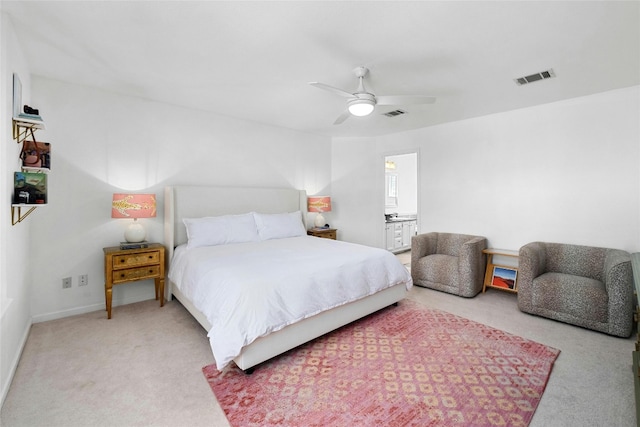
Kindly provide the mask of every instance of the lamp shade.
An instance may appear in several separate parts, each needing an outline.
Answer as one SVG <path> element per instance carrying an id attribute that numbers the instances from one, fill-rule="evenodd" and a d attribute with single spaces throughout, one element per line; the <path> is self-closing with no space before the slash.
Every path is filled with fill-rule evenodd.
<path id="1" fill-rule="evenodd" d="M 308 198 L 308 212 L 319 212 L 317 213 L 326 212 L 331 212 L 331 198 L 328 196 L 312 196 Z"/>
<path id="2" fill-rule="evenodd" d="M 314 223 L 315 227 L 325 227 L 325 220 L 321 213 L 331 211 L 331 198 L 328 196 L 313 196 L 308 198 L 308 207 L 307 205 L 308 212 L 314 212 L 318 213 L 315 218 Z"/>
<path id="3" fill-rule="evenodd" d="M 156 217 L 156 198 L 155 194 L 124 194 L 119 193 L 113 194 L 112 207 L 112 218 L 145 218 Z"/>
<path id="4" fill-rule="evenodd" d="M 135 220 L 130 223 L 125 232 L 125 240 L 130 243 L 134 243 L 143 242 L 146 237 L 146 232 L 142 224 L 136 221 L 139 218 L 150 218 L 156 216 L 156 201 L 155 194 L 127 194 L 117 193 L 113 194 L 112 207 L 112 218 L 131 218 Z"/>

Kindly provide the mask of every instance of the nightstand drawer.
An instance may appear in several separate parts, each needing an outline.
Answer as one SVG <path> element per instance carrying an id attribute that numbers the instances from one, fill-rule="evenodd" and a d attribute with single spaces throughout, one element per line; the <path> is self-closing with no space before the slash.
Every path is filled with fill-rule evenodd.
<path id="1" fill-rule="evenodd" d="M 147 278 L 155 278 L 159 277 L 160 273 L 160 265 L 151 265 L 153 266 L 133 268 L 118 271 L 113 273 L 113 283 L 125 282 L 144 279 Z"/>
<path id="2" fill-rule="evenodd" d="M 334 230 L 332 231 L 330 231 L 322 233 L 318 233 L 316 236 L 316 237 L 325 238 L 336 240 L 336 231 Z"/>
<path id="3" fill-rule="evenodd" d="M 337 229 L 333 229 L 329 228 L 325 229 L 319 229 L 315 228 L 313 229 L 307 230 L 307 235 L 317 237 L 331 239 L 336 240 L 337 238 Z"/>
<path id="4" fill-rule="evenodd" d="M 158 264 L 160 259 L 160 255 L 159 251 L 153 251 L 151 252 L 140 253 L 117 255 L 113 255 L 113 270 L 118 269 L 129 268 L 135 266 L 141 265 Z"/>

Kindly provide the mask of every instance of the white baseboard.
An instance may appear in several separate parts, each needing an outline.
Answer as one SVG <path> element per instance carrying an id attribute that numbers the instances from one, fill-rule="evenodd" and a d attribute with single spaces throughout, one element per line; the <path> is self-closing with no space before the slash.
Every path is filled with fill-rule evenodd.
<path id="1" fill-rule="evenodd" d="M 38 323 L 72 316 L 96 311 L 101 310 L 106 311 L 104 302 L 80 307 L 75 307 L 70 309 L 47 313 L 39 315 L 33 316 L 32 321 L 34 323 Z M 145 296 L 132 297 L 123 299 L 113 299 L 112 303 L 112 307 L 114 307 L 153 299 L 154 297 L 150 298 Z"/>
<path id="2" fill-rule="evenodd" d="M 2 407 L 6 398 L 8 393 L 18 365 L 28 337 L 31 327 L 33 320 L 27 323 L 25 330 L 23 332 L 19 347 L 10 365 L 10 369 L 6 378 L 2 386 L 2 393 L 0 401 L 0 408 Z"/>

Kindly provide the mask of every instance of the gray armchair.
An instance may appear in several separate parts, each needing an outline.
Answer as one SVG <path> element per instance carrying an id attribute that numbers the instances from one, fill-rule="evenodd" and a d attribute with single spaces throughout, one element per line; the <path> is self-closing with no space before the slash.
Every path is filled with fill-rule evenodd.
<path id="1" fill-rule="evenodd" d="M 519 252 L 518 291 L 518 306 L 521 311 L 529 313 L 621 337 L 631 336 L 633 322 L 633 300 L 632 273 L 629 253 L 622 250 L 555 243 L 533 242 L 522 247 Z"/>
<path id="2" fill-rule="evenodd" d="M 411 252 L 411 272 L 414 285 L 430 288 L 465 297 L 474 297 L 482 290 L 486 263 L 486 258 L 482 251 L 487 247 L 486 237 L 461 234 L 432 232 L 413 236 Z"/>

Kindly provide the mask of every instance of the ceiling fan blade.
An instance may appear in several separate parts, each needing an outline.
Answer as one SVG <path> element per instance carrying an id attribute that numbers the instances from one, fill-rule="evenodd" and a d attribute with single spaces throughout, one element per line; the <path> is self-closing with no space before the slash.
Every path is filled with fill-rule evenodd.
<path id="1" fill-rule="evenodd" d="M 326 90 L 347 98 L 353 98 L 354 96 L 353 94 L 326 84 L 318 82 L 309 82 L 309 84 L 318 88 Z"/>
<path id="2" fill-rule="evenodd" d="M 348 110 L 346 110 L 335 120 L 334 125 L 338 125 L 344 122 L 351 115 Z"/>
<path id="3" fill-rule="evenodd" d="M 390 95 L 392 96 L 376 96 L 377 105 L 408 105 L 427 104 L 431 104 L 436 102 L 436 98 L 434 97 L 414 95 L 408 95 L 404 96 L 400 95 L 396 96 Z"/>

